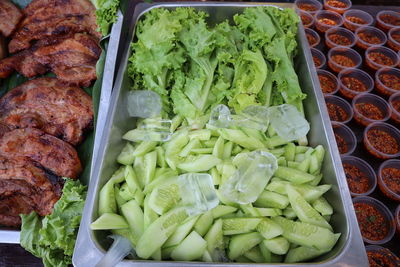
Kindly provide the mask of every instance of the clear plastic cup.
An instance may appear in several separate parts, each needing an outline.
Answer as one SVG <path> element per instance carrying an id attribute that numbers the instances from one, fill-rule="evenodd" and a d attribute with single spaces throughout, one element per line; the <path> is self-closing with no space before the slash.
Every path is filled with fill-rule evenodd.
<path id="1" fill-rule="evenodd" d="M 352 99 L 356 96 L 362 93 L 367 93 L 372 91 L 374 87 L 374 82 L 370 75 L 362 70 L 353 68 L 348 68 L 350 69 L 345 69 L 341 71 L 338 75 L 339 86 L 339 90 L 342 95 L 348 99 Z"/>
<path id="2" fill-rule="evenodd" d="M 391 240 L 394 235 L 395 231 L 394 219 L 392 214 L 388 208 L 380 201 L 374 198 L 367 196 L 358 196 L 360 197 L 355 197 L 353 200 L 353 205 L 360 203 L 367 204 L 377 209 L 382 216 L 383 216 L 385 220 L 384 224 L 388 228 L 388 232 L 387 234 L 383 239 L 379 240 L 373 240 L 369 239 L 363 235 L 362 229 L 360 229 L 363 236 L 363 241 L 370 244 L 382 244 L 386 243 Z M 357 214 L 357 210 L 355 206 L 356 212 L 356 216 Z"/>
<path id="3" fill-rule="evenodd" d="M 380 122 L 372 123 L 365 128 L 363 136 L 363 140 L 364 146 L 369 153 L 377 158 L 384 159 L 388 159 L 395 158 L 400 156 L 400 131 L 396 128 L 388 123 Z M 387 146 L 384 148 L 377 148 L 376 146 L 377 144 Z M 369 132 L 374 134 L 375 138 L 371 139 L 369 136 Z M 393 151 L 387 151 L 389 149 L 393 149 Z M 376 137 L 377 133 L 380 136 Z M 381 151 L 385 149 L 386 151 Z"/>
<path id="4" fill-rule="evenodd" d="M 321 32 L 325 32 L 329 29 L 334 27 L 338 27 L 342 26 L 343 22 L 343 19 L 341 15 L 335 12 L 323 10 L 319 10 L 315 15 L 315 26 L 317 30 Z"/>
<path id="5" fill-rule="evenodd" d="M 302 22 L 302 23 L 305 28 L 309 28 L 313 26 L 314 24 L 314 19 L 313 15 L 307 12 L 300 10 L 299 9 L 298 13 Z"/>
<path id="6" fill-rule="evenodd" d="M 356 9 L 350 9 L 343 14 L 344 24 L 345 27 L 350 30 L 353 31 L 357 30 L 359 27 L 372 25 L 374 21 L 373 17 L 368 13 L 364 11 Z"/>
<path id="7" fill-rule="evenodd" d="M 375 27 L 369 26 L 362 26 L 364 27 L 360 27 L 355 31 L 356 41 L 356 45 L 360 48 L 365 50 L 373 46 L 382 46 L 386 43 L 387 39 L 386 34 L 382 31 Z M 366 39 L 370 37 L 370 40 Z"/>
<path id="8" fill-rule="evenodd" d="M 356 38 L 354 34 L 350 31 L 344 28 L 340 27 L 333 27 L 335 28 L 331 28 L 325 32 L 325 42 L 327 46 L 327 47 L 332 48 L 340 46 L 349 48 L 354 46 L 356 42 Z"/>
<path id="9" fill-rule="evenodd" d="M 320 51 L 318 49 L 312 48 L 311 47 L 311 52 L 313 59 L 315 67 L 318 69 L 324 68 L 326 63 L 326 58 L 324 54 Z"/>
<path id="10" fill-rule="evenodd" d="M 347 156 L 353 153 L 356 148 L 357 144 L 357 140 L 355 135 L 351 129 L 349 127 L 342 123 L 338 122 L 332 122 L 332 125 L 335 136 L 336 142 L 338 145 L 339 153 L 343 156 Z M 347 149 L 343 150 L 341 148 L 341 144 L 344 143 L 347 147 Z M 338 138 L 340 138 L 343 140 L 338 140 Z"/>
<path id="11" fill-rule="evenodd" d="M 400 27 L 396 27 L 391 29 L 388 34 L 388 46 L 395 51 L 400 52 Z"/>
<path id="12" fill-rule="evenodd" d="M 343 99 L 337 96 L 331 95 L 326 95 L 325 98 L 325 102 L 327 106 L 329 115 L 332 122 L 336 122 L 347 123 L 353 118 L 353 111 L 349 103 Z M 345 113 L 345 118 L 342 119 L 340 114 L 338 114 L 332 111 L 330 107 L 332 107 L 332 109 L 336 108 L 336 110 L 340 109 L 341 111 Z"/>
<path id="13" fill-rule="evenodd" d="M 396 209 L 395 214 L 395 219 L 397 231 L 398 236 L 400 236 L 400 203 Z"/>
<path id="14" fill-rule="evenodd" d="M 385 96 L 389 96 L 395 93 L 400 92 L 400 80 L 400 70 L 399 70 L 395 68 L 383 68 L 378 70 L 375 74 L 375 82 L 376 90 L 381 94 Z M 395 82 L 398 81 L 397 83 Z"/>
<path id="15" fill-rule="evenodd" d="M 372 123 L 377 122 L 382 122 L 386 121 L 390 118 L 391 114 L 391 109 L 388 103 L 382 98 L 376 95 L 368 93 L 363 93 L 365 94 L 360 94 L 355 97 L 352 102 L 352 106 L 354 111 L 354 118 L 360 125 L 367 126 Z M 361 104 L 374 105 L 370 108 L 378 109 L 382 115 L 382 119 L 374 119 L 367 116 L 359 109 Z M 372 115 L 378 111 L 376 110 L 369 110 Z"/>
<path id="16" fill-rule="evenodd" d="M 384 172 L 386 168 L 392 168 L 396 170 L 396 173 L 391 173 L 392 177 L 396 177 L 396 174 L 399 174 L 398 179 L 400 179 L 400 160 L 396 159 L 390 159 L 392 160 L 387 160 L 382 163 L 379 168 L 378 175 L 378 183 L 379 187 L 383 194 L 387 196 L 387 197 L 396 201 L 400 201 L 400 190 L 396 190 L 389 184 L 385 181 L 384 176 Z"/>
<path id="17" fill-rule="evenodd" d="M 393 94 L 390 97 L 388 102 L 392 112 L 391 115 L 391 119 L 397 123 L 400 124 L 400 92 Z"/>
<path id="18" fill-rule="evenodd" d="M 382 261 L 381 258 L 383 257 L 387 260 L 384 260 L 388 262 L 392 265 L 389 266 L 400 266 L 400 259 L 392 252 L 388 249 L 380 246 L 374 245 L 368 245 L 367 247 L 366 245 L 366 250 L 368 257 L 369 262 L 371 266 L 375 266 L 377 265 L 372 265 L 374 261 L 374 257 L 373 259 L 374 254 L 378 254 L 380 259 L 376 259 L 378 263 Z"/>
<path id="19" fill-rule="evenodd" d="M 315 14 L 317 12 L 322 9 L 322 5 L 319 1 L 315 0 L 297 0 L 295 1 L 296 9 L 299 10 L 305 11 L 311 14 Z"/>
<path id="20" fill-rule="evenodd" d="M 400 25 L 400 13 L 398 12 L 393 11 L 389 10 L 385 10 L 378 12 L 378 14 L 376 16 L 376 22 L 378 27 L 384 31 L 387 32 L 391 29 L 395 27 L 399 27 Z"/>
<path id="21" fill-rule="evenodd" d="M 378 47 L 379 46 L 372 46 L 374 47 L 369 47 L 365 52 L 365 61 L 368 66 L 372 69 L 375 70 L 379 70 L 380 68 L 389 67 L 394 67 L 398 65 L 399 63 L 399 58 L 397 54 L 391 49 L 382 46 Z"/>
<path id="22" fill-rule="evenodd" d="M 338 73 L 344 69 L 349 68 L 357 68 L 361 65 L 362 61 L 362 59 L 358 52 L 350 48 L 340 47 L 336 47 L 331 49 L 330 49 L 328 53 L 328 64 L 331 70 L 332 70 L 337 73 Z"/>
<path id="23" fill-rule="evenodd" d="M 360 158 L 352 156 L 345 156 L 341 158 L 343 166 L 346 164 L 354 166 L 360 170 L 368 179 L 368 187 L 366 191 L 357 193 L 352 191 L 350 185 L 349 188 L 352 197 L 361 196 L 366 196 L 372 193 L 375 189 L 377 184 L 377 180 L 376 175 L 373 168 L 365 161 Z M 350 178 L 346 176 L 346 180 Z"/>
<path id="24" fill-rule="evenodd" d="M 320 87 L 324 95 L 332 95 L 338 92 L 339 88 L 339 82 L 336 76 L 330 72 L 325 70 L 318 69 L 317 72 L 320 84 Z M 327 86 L 325 85 L 332 85 L 333 89 L 325 87 Z"/>
<path id="25" fill-rule="evenodd" d="M 353 3 L 349 0 L 324 0 L 324 9 L 342 14 L 344 13 L 351 8 L 352 4 Z"/>
<path id="26" fill-rule="evenodd" d="M 311 29 L 307 28 L 305 28 L 305 31 L 308 42 L 310 46 L 311 47 L 313 48 L 319 45 L 320 43 L 320 38 L 319 34 L 315 31 Z"/>

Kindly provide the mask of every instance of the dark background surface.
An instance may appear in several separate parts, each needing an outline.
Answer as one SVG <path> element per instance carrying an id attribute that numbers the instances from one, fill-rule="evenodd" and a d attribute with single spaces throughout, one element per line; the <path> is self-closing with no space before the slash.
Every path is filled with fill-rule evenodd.
<path id="1" fill-rule="evenodd" d="M 16 244 L 0 244 L 0 267 L 30 267 L 43 266 L 40 259 L 35 257 L 28 252 L 27 252 L 20 246 Z M 381 10 L 387 9 L 400 11 L 400 0 L 352 0 L 353 5 L 363 5 L 361 6 L 352 6 L 356 9 L 361 9 L 369 13 L 374 16 Z M 255 1 L 258 2 L 295 2 L 289 0 L 287 1 Z M 400 243 L 396 245 L 400 248 Z M 163 2 L 161 1 L 153 1 L 156 2 Z M 139 0 L 134 2 L 140 2 Z M 373 195 L 375 197 L 381 197 Z M 378 8 L 375 6 L 379 6 Z M 125 1 L 127 0 L 120 0 Z"/>

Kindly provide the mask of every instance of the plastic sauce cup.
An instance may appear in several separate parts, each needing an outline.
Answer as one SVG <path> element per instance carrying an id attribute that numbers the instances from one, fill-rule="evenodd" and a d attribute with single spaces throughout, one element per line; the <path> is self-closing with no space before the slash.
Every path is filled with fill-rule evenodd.
<path id="1" fill-rule="evenodd" d="M 324 68 L 326 63 L 326 59 L 324 54 L 320 51 L 314 48 L 311 48 L 311 52 L 313 59 L 315 67 L 318 69 Z"/>
<path id="2" fill-rule="evenodd" d="M 378 183 L 379 187 L 383 194 L 387 196 L 387 197 L 396 201 L 400 201 L 400 191 L 396 191 L 392 188 L 391 188 L 389 184 L 385 181 L 383 172 L 388 168 L 392 168 L 396 170 L 396 173 L 400 173 L 400 160 L 394 159 L 389 160 L 385 161 L 380 165 L 378 173 Z M 400 176 L 396 178 L 400 180 Z"/>
<path id="3" fill-rule="evenodd" d="M 376 90 L 381 94 L 385 96 L 389 96 L 395 93 L 400 92 L 400 80 L 400 70 L 399 70 L 395 68 L 382 68 L 377 71 L 375 75 L 375 82 Z"/>
<path id="4" fill-rule="evenodd" d="M 324 8 L 327 10 L 339 13 L 339 14 L 343 14 L 344 13 L 351 8 L 352 4 L 353 3 L 349 0 L 324 0 Z"/>
<path id="5" fill-rule="evenodd" d="M 329 50 L 328 55 L 328 64 L 331 70 L 338 73 L 344 69 L 349 68 L 357 68 L 361 65 L 362 61 L 362 59 L 360 55 L 354 50 L 350 48 L 340 47 L 336 47 Z"/>
<path id="6" fill-rule="evenodd" d="M 386 123 L 380 122 L 375 122 L 368 125 L 364 131 L 363 140 L 364 146 L 369 153 L 377 158 L 384 159 L 388 159 L 395 158 L 400 156 L 400 131 L 392 125 Z M 377 143 L 381 146 L 387 146 L 390 148 L 397 148 L 397 150 L 393 151 L 395 153 L 390 153 L 376 147 Z M 375 143 L 369 136 L 369 131 L 374 131 L 375 135 Z"/>
<path id="7" fill-rule="evenodd" d="M 399 52 L 400 50 L 400 27 L 396 27 L 391 29 L 388 34 L 388 46 L 394 50 L 395 51 Z"/>
<path id="8" fill-rule="evenodd" d="M 387 32 L 391 29 L 395 27 L 399 27 L 400 25 L 400 13 L 394 11 L 388 10 L 383 10 L 385 11 L 381 11 L 377 14 L 376 19 L 377 26 L 384 31 Z"/>
<path id="9" fill-rule="evenodd" d="M 337 96 L 331 95 L 326 95 L 325 98 L 325 102 L 327 106 L 329 115 L 332 122 L 348 123 L 353 117 L 353 111 L 349 103 L 343 99 Z M 342 120 L 334 118 L 329 111 L 330 110 L 329 105 L 337 106 L 340 109 L 346 114 L 346 119 Z"/>
<path id="10" fill-rule="evenodd" d="M 348 29 L 352 31 L 354 31 L 359 27 L 372 25 L 372 24 L 374 20 L 372 16 L 366 12 L 361 10 L 355 9 L 350 9 L 343 14 L 344 24 L 344 26 Z"/>
<path id="11" fill-rule="evenodd" d="M 337 13 L 331 11 L 321 10 L 322 11 L 318 11 L 315 15 L 315 26 L 317 30 L 321 32 L 325 32 L 329 29 L 334 27 L 338 27 L 342 26 L 343 22 L 343 20 L 342 16 Z"/>
<path id="12" fill-rule="evenodd" d="M 354 111 L 354 118 L 360 125 L 367 126 L 372 123 L 377 122 L 382 122 L 386 121 L 390 118 L 391 114 L 391 110 L 389 104 L 382 98 L 376 95 L 368 93 L 363 93 L 365 94 L 360 94 L 355 97 L 352 102 L 352 106 Z M 363 104 L 368 106 L 373 110 L 369 110 L 369 114 L 373 115 L 379 112 L 383 115 L 381 119 L 374 119 L 367 116 L 360 110 L 360 105 L 364 105 Z M 363 106 L 367 109 L 368 107 Z"/>
<path id="13" fill-rule="evenodd" d="M 344 124 L 339 122 L 332 122 L 332 125 L 335 136 L 336 142 L 338 145 L 339 152 L 342 156 L 346 156 L 352 154 L 356 148 L 357 144 L 357 140 L 356 137 L 351 129 Z M 340 147 L 343 142 L 347 147 L 347 151 L 340 151 Z M 339 140 L 337 139 L 340 138 Z"/>
<path id="14" fill-rule="evenodd" d="M 389 101 L 388 101 L 392 112 L 391 119 L 397 123 L 400 124 L 400 92 L 399 92 L 390 96 Z"/>
<path id="15" fill-rule="evenodd" d="M 321 91 L 322 91 L 324 95 L 332 95 L 338 92 L 339 88 L 339 82 L 336 76 L 330 72 L 325 70 L 318 69 L 317 72 L 318 77 L 319 79 Z M 333 89 L 325 90 L 324 91 L 324 87 L 325 83 L 330 83 L 328 84 L 332 85 Z"/>
<path id="16" fill-rule="evenodd" d="M 320 43 L 320 38 L 319 34 L 315 31 L 309 28 L 305 28 L 305 31 L 308 42 L 310 47 L 313 48 L 319 45 Z"/>
<path id="17" fill-rule="evenodd" d="M 315 14 L 317 12 L 322 9 L 322 5 L 319 1 L 315 0 L 295 0 L 296 10 L 300 10 L 305 11 L 311 14 Z"/>
<path id="18" fill-rule="evenodd" d="M 389 67 L 394 67 L 398 65 L 399 63 L 399 59 L 397 54 L 391 49 L 381 46 L 373 46 L 368 48 L 365 52 L 365 61 L 367 65 L 368 66 L 372 69 L 375 70 L 379 70 L 380 68 Z"/>
<path id="19" fill-rule="evenodd" d="M 362 26 L 364 27 L 359 27 L 355 32 L 356 39 L 356 43 L 357 47 L 358 47 L 365 50 L 373 46 L 381 46 L 385 44 L 387 40 L 386 34 L 382 31 L 375 27 L 369 26 Z M 372 39 L 367 41 L 366 37 Z"/>
<path id="20" fill-rule="evenodd" d="M 325 42 L 327 46 L 327 47 L 332 48 L 340 46 L 345 47 L 353 47 L 356 43 L 356 37 L 351 31 L 341 27 L 333 27 L 335 28 L 331 28 L 325 32 Z M 346 43 L 342 42 L 345 41 Z"/>
<path id="21" fill-rule="evenodd" d="M 345 69 L 341 71 L 338 75 L 339 86 L 340 86 L 339 90 L 342 95 L 347 98 L 352 100 L 356 96 L 363 93 L 367 93 L 373 90 L 374 86 L 374 82 L 370 75 L 362 70 L 353 68 L 348 68 L 350 69 Z"/>
<path id="22" fill-rule="evenodd" d="M 313 15 L 307 12 L 300 10 L 299 9 L 298 13 L 302 22 L 302 23 L 305 28 L 309 28 L 313 26 L 314 24 L 314 19 Z"/>

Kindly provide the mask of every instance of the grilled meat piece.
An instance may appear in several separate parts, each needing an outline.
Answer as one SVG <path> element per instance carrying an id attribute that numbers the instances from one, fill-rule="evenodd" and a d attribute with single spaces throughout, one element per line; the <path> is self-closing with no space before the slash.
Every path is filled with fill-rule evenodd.
<path id="1" fill-rule="evenodd" d="M 88 33 L 99 40 L 101 38 L 101 34 L 97 30 L 95 12 L 95 8 L 89 0 L 33 0 L 24 10 L 26 17 L 21 23 L 9 44 L 9 52 L 14 53 L 29 48 L 35 40 L 40 40 L 49 36 L 56 37 L 64 35 L 68 33 Z"/>
<path id="2" fill-rule="evenodd" d="M 19 22 L 22 19 L 23 15 L 19 8 L 15 6 L 15 5 L 8 0 L 0 0 L 0 33 L 7 37 L 9 37 L 14 31 L 16 29 Z"/>
<path id="3" fill-rule="evenodd" d="M 6 42 L 4 36 L 3 37 L 0 33 L 0 59 L 4 58 L 5 56 L 6 58 L 7 53 Z"/>
<path id="4" fill-rule="evenodd" d="M 44 73 L 48 70 L 52 70 L 60 80 L 69 85 L 83 86 L 88 87 L 92 81 L 96 79 L 96 63 L 101 53 L 101 49 L 96 39 L 86 34 L 74 34 L 61 37 L 63 38 L 45 39 L 38 42 L 31 48 L 18 53 L 6 59 L 0 60 L 0 78 L 4 78 L 8 76 L 15 70 L 27 77 L 31 77 Z"/>
<path id="5" fill-rule="evenodd" d="M 20 222 L 19 217 L 20 212 L 26 214 L 32 211 L 36 211 L 39 215 L 44 216 L 51 213 L 54 205 L 61 196 L 63 182 L 61 178 L 56 176 L 28 158 L 22 157 L 11 159 L 0 156 L 0 224 L 10 226 L 19 226 Z"/>
<path id="6" fill-rule="evenodd" d="M 41 165 L 48 170 L 59 176 L 76 179 L 82 170 L 81 163 L 76 151 L 71 145 L 53 136 L 49 135 L 38 129 L 32 128 L 25 128 L 23 129 L 17 129 L 4 133 L 2 137 L 0 137 L 0 155 L 10 158 L 21 157 L 27 157 Z"/>
<path id="7" fill-rule="evenodd" d="M 26 128 L 31 127 L 40 129 L 48 134 L 55 136 L 73 145 L 77 145 L 83 140 L 85 131 L 92 129 L 93 125 L 93 113 L 91 97 L 78 87 L 68 87 L 62 84 L 57 78 L 40 78 L 28 81 L 10 91 L 0 99 L 0 123 L 7 124 L 11 129 L 20 128 Z"/>

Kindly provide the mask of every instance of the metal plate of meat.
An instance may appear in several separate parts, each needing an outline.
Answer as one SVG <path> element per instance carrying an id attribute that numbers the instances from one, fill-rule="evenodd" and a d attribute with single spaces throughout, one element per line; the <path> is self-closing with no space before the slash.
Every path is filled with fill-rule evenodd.
<path id="1" fill-rule="evenodd" d="M 119 10 L 117 22 L 113 25 L 110 36 L 105 63 L 102 81 L 102 86 L 99 107 L 97 118 L 96 133 L 93 150 L 93 154 L 96 155 L 99 147 L 99 140 L 103 132 L 104 125 L 111 95 L 112 88 L 113 86 L 116 63 L 118 48 L 120 44 L 120 35 L 122 26 L 123 18 L 122 14 Z M 0 243 L 11 243 L 20 244 L 20 231 L 15 229 L 9 228 L 0 228 Z M 89 184 L 89 176 L 85 179 L 81 179 L 82 184 Z M 92 163 L 93 163 L 97 157 L 93 156 Z"/>
<path id="2" fill-rule="evenodd" d="M 132 128 L 136 120 L 128 115 L 126 99 L 133 82 L 129 77 L 127 71 L 128 58 L 130 57 L 130 44 L 133 39 L 135 26 L 137 22 L 145 13 L 154 8 L 162 8 L 173 9 L 177 7 L 192 7 L 210 14 L 210 22 L 219 22 L 242 12 L 244 8 L 260 5 L 271 5 L 284 8 L 294 8 L 294 4 L 258 3 L 180 3 L 139 4 L 134 8 L 129 8 L 126 15 L 130 20 L 127 25 L 123 24 L 123 31 L 128 33 L 110 105 L 98 155 L 94 166 L 83 216 L 73 258 L 74 266 L 94 266 L 106 251 L 110 244 L 110 239 L 106 238 L 107 231 L 91 231 L 89 226 L 97 217 L 99 191 L 118 166 L 116 159 L 125 143 L 122 139 L 122 135 Z M 334 208 L 335 213 L 330 220 L 335 232 L 343 233 L 332 251 L 314 260 L 311 264 L 318 266 L 369 266 L 356 219 L 339 154 L 321 91 L 317 89 L 318 80 L 302 25 L 299 25 L 298 38 L 299 52 L 295 60 L 295 68 L 302 89 L 308 96 L 304 103 L 306 116 L 311 125 L 311 129 L 308 135 L 311 147 L 321 143 L 327 150 L 323 168 L 323 183 L 332 184 L 332 188 L 325 196 Z M 141 266 L 145 264 L 149 266 L 215 266 L 232 265 L 231 263 L 174 262 L 170 261 L 143 261 L 125 260 L 117 266 Z M 272 264 L 276 266 L 287 266 L 288 264 Z M 305 264 L 289 264 L 292 266 L 301 266 Z M 249 265 L 237 263 L 233 265 L 242 266 Z"/>

